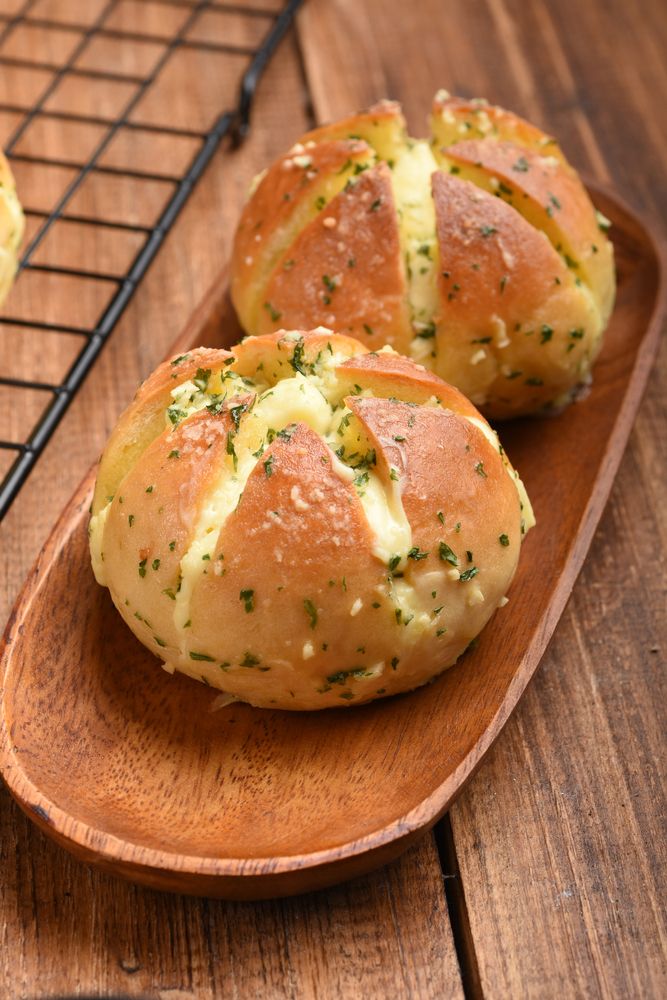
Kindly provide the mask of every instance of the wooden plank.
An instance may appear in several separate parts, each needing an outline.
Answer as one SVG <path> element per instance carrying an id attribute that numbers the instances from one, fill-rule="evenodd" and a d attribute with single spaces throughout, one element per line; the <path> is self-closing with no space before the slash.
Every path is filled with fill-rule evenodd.
<path id="1" fill-rule="evenodd" d="M 204 1000 L 217 997 L 358 997 L 360 993 L 427 997 L 460 997 L 461 989 L 437 854 L 430 838 L 391 867 L 339 889 L 276 903 L 234 905 L 150 892 L 92 872 L 46 840 L 17 810 L 3 788 L 0 795 L 0 996 L 23 998 L 75 992 Z M 292 38 L 279 50 L 260 87 L 251 135 L 243 149 L 216 157 L 105 350 L 0 530 L 0 550 L 3 554 L 0 617 L 4 622 L 22 581 L 58 513 L 97 454 L 137 384 L 160 359 L 226 259 L 240 206 L 252 176 L 283 149 L 287 132 L 300 133 L 309 123 L 296 45 Z M 127 247 L 83 239 L 76 226 L 61 224 L 45 242 L 40 259 L 54 264 L 65 242 L 72 267 L 94 260 L 123 268 Z M 20 345 L 16 328 L 6 329 L 0 347 L 14 344 L 21 354 L 14 366 L 34 374 L 42 364 L 50 377 L 59 377 L 63 358 L 47 334 L 32 350 L 25 337 Z M 35 174 L 32 189 L 48 209 L 54 198 Z M 144 155 L 133 135 L 112 156 Z M 180 165 L 181 147 L 168 152 Z M 159 168 L 169 162 L 161 153 Z"/>
<path id="2" fill-rule="evenodd" d="M 665 768 L 658 754 L 665 728 L 665 653 L 664 518 L 667 352 L 661 353 L 608 509 L 580 581 L 535 682 L 492 754 L 450 815 L 470 923 L 460 935 L 473 995 L 478 981 L 485 996 L 660 996 L 667 990 L 664 909 L 659 903 L 659 879 L 665 863 Z M 420 134 L 433 91 L 440 87 L 506 104 L 560 136 L 574 164 L 613 184 L 631 203 L 658 218 L 665 215 L 664 171 L 667 166 L 663 128 L 645 108 L 665 106 L 667 82 L 660 44 L 665 41 L 665 22 L 657 2 L 643 6 L 641 23 L 623 4 L 490 1 L 482 4 L 426 2 L 411 6 L 409 18 L 400 15 L 399 6 L 369 0 L 355 17 L 353 0 L 311 1 L 301 17 L 301 40 L 317 119 L 332 119 L 387 95 L 402 100 L 414 134 Z"/>
<path id="3" fill-rule="evenodd" d="M 448 922 L 436 852 L 430 839 L 408 852 L 403 859 L 371 875 L 332 890 L 275 902 L 237 904 L 152 892 L 88 870 L 43 837 L 15 807 L 5 808 L 0 809 L 0 833 L 4 847 L 2 865 L 3 890 L 0 971 L 0 995 L 14 1000 L 74 993 L 152 997 L 162 1000 L 204 1000 L 225 997 L 271 1000 L 279 998 L 398 996 L 440 999 L 462 997 L 454 952 L 450 946 Z"/>

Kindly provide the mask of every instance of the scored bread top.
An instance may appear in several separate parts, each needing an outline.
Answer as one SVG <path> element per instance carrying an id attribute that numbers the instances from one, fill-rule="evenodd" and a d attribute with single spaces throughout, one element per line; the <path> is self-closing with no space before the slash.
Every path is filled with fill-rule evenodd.
<path id="1" fill-rule="evenodd" d="M 195 351 L 164 364 L 144 385 L 120 421 L 103 456 L 90 531 L 94 568 L 128 625 L 164 663 L 256 705 L 301 709 L 360 702 L 416 687 L 454 661 L 483 626 L 504 595 L 516 567 L 522 534 L 533 521 L 529 501 L 494 432 L 460 392 L 390 349 L 372 353 L 354 340 L 320 329 L 311 333 L 283 332 L 248 339 L 231 351 Z"/>
<path id="2" fill-rule="evenodd" d="M 505 417 L 563 406 L 589 377 L 614 300 L 615 286 L 612 246 L 606 235 L 607 221 L 596 212 L 581 181 L 552 137 L 514 114 L 483 102 L 450 97 L 441 91 L 433 102 L 430 140 L 410 139 L 399 104 L 390 101 L 308 133 L 292 152 L 261 177 L 242 214 L 232 259 L 232 296 L 243 327 L 250 333 L 322 323 L 361 339 L 373 350 L 385 341 L 464 389 L 491 417 Z M 464 242 L 472 214 L 489 234 L 495 227 L 494 200 L 505 203 L 503 273 L 489 275 L 486 290 L 478 294 L 486 277 L 484 255 L 475 256 L 476 241 Z M 276 185 L 285 163 L 305 153 L 311 179 L 293 204 Z M 523 270 L 509 248 L 527 242 L 535 248 L 544 269 L 538 283 L 545 295 L 535 295 L 536 265 Z M 509 327 L 493 293 L 495 280 L 514 284 L 514 305 L 522 309 Z M 467 320 L 450 304 L 466 286 Z M 456 232 L 457 276 L 447 264 L 454 255 L 445 234 Z M 477 343 L 490 335 L 494 343 L 483 364 Z M 324 166 L 323 150 L 336 151 L 335 165 Z M 468 186 L 490 196 L 474 202 Z M 530 332 L 545 330 L 546 341 Z"/>

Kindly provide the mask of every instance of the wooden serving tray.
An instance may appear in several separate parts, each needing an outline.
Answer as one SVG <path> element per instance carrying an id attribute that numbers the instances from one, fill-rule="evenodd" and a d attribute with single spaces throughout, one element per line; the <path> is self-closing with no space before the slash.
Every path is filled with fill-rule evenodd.
<path id="1" fill-rule="evenodd" d="M 216 693 L 182 676 L 168 677 L 121 622 L 105 590 L 95 585 L 89 563 L 86 527 L 95 469 L 86 477 L 40 554 L 14 610 L 4 640 L 0 768 L 13 796 L 39 827 L 82 860 L 155 888 L 240 899 L 286 895 L 322 887 L 364 872 L 397 856 L 441 817 L 483 759 L 532 676 L 568 598 L 609 493 L 656 350 L 666 302 L 659 253 L 644 225 L 610 194 L 593 189 L 595 204 L 612 220 L 618 272 L 618 298 L 590 395 L 556 418 L 517 421 L 502 427 L 502 440 L 527 487 L 539 523 L 526 540 L 507 608 L 491 620 L 476 648 L 434 683 L 409 694 L 350 710 L 299 713 L 259 710 L 240 704 L 210 711 Z M 175 349 L 182 351 L 199 344 L 230 346 L 240 335 L 222 278 L 193 316 Z"/>

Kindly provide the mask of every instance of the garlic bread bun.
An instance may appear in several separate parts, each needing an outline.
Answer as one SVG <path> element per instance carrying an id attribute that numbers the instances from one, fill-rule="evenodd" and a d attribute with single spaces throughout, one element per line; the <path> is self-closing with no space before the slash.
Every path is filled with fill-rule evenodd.
<path id="1" fill-rule="evenodd" d="M 606 235 L 609 222 L 597 213 L 576 171 L 568 164 L 555 139 L 512 113 L 479 100 L 463 100 L 439 91 L 432 106 L 429 140 L 409 138 L 400 105 L 386 100 L 367 111 L 310 132 L 258 178 L 239 221 L 232 258 L 232 297 L 243 329 L 255 335 L 286 327 L 305 328 L 321 323 L 362 340 L 372 350 L 388 343 L 458 387 L 492 419 L 563 408 L 588 381 L 615 298 L 613 247 Z"/>
<path id="2" fill-rule="evenodd" d="M 247 339 L 230 351 L 198 349 L 164 363 L 146 381 L 114 430 L 100 463 L 90 523 L 91 557 L 98 582 L 107 587 L 122 617 L 142 643 L 160 658 L 169 672 L 177 670 L 255 706 L 298 710 L 353 705 L 416 688 L 456 661 L 501 603 L 515 571 L 523 534 L 533 521 L 529 500 L 495 433 L 465 396 L 419 365 L 387 348 L 373 353 L 357 341 L 322 328 L 311 332 L 285 331 Z"/>
<path id="3" fill-rule="evenodd" d="M 25 222 L 22 210 L 16 192 L 14 179 L 8 161 L 0 150 L 0 306 L 4 302 L 11 287 L 17 269 L 18 259 L 18 250 L 22 240 Z"/>

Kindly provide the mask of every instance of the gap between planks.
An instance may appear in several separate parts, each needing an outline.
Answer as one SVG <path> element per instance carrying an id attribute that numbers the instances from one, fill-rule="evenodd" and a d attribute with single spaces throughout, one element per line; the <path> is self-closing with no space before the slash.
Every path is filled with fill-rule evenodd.
<path id="1" fill-rule="evenodd" d="M 483 1000 L 483 993 L 474 941 L 470 924 L 463 885 L 449 813 L 434 827 L 434 837 L 442 872 L 443 882 L 453 940 L 460 971 L 462 987 L 465 1000 Z"/>

